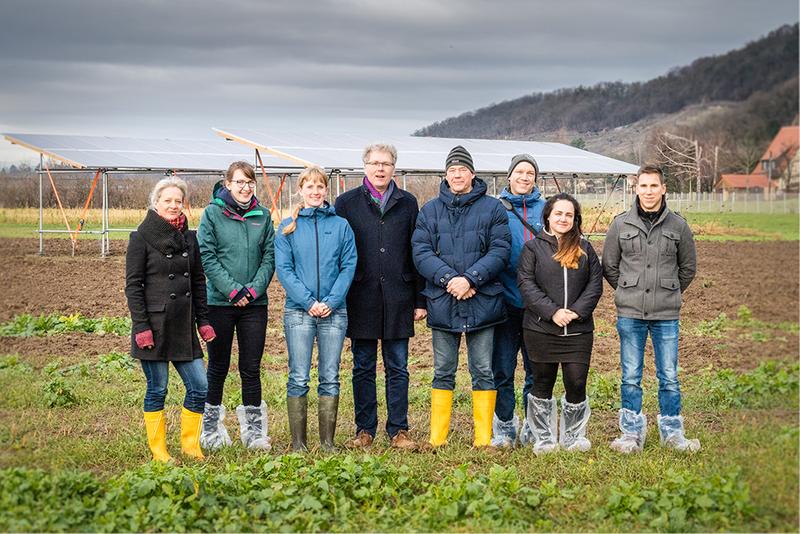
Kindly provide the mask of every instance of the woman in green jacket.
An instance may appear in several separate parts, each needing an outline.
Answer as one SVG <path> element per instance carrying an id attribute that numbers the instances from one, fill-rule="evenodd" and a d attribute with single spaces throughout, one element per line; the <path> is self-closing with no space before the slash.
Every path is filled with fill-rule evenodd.
<path id="1" fill-rule="evenodd" d="M 230 165 L 224 180 L 215 186 L 211 202 L 205 210 L 198 229 L 198 238 L 202 262 L 206 274 L 210 322 L 217 334 L 216 340 L 208 344 L 209 361 L 207 373 L 209 386 L 204 412 L 201 445 L 210 450 L 232 443 L 224 425 L 225 409 L 222 403 L 223 387 L 230 365 L 232 343 L 235 331 L 239 349 L 238 365 L 242 384 L 242 404 L 236 408 L 243 444 L 250 449 L 267 449 L 271 448 L 267 428 L 266 406 L 261 397 L 260 365 L 265 343 L 267 319 L 267 288 L 274 272 L 274 231 L 269 210 L 261 205 L 255 195 L 256 182 L 254 169 L 250 164 L 240 161 Z"/>

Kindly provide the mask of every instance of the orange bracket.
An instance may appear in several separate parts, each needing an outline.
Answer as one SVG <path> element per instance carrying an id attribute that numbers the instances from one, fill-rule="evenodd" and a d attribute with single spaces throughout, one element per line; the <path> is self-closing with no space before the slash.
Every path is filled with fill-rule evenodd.
<path id="1" fill-rule="evenodd" d="M 102 170 L 98 169 L 96 173 L 93 181 L 87 198 L 82 211 L 78 224 L 74 233 L 73 234 L 73 241 L 77 240 L 77 236 L 82 229 L 85 223 L 86 215 L 88 211 L 89 206 L 93 197 L 94 192 L 99 179 L 102 173 Z"/>
<path id="2" fill-rule="evenodd" d="M 58 192 L 53 178 L 49 168 L 45 162 L 44 165 L 46 171 L 58 205 L 59 209 L 68 232 L 70 233 L 70 238 L 72 242 L 74 249 L 76 242 L 76 237 L 72 235 L 72 231 L 70 226 Z"/>
<path id="3" fill-rule="evenodd" d="M 277 210 L 277 203 L 276 205 L 277 196 L 274 197 L 268 179 L 259 150 L 255 148 L 255 152 L 259 167 L 262 173 L 264 183 L 271 201 L 271 207 L 270 212 L 273 213 Z"/>

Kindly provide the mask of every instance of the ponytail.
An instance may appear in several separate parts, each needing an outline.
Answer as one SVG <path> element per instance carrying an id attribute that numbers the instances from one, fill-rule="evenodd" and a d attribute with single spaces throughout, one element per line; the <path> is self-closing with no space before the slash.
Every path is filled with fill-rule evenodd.
<path id="1" fill-rule="evenodd" d="M 302 209 L 302 205 L 298 204 L 294 210 L 292 216 L 292 222 L 283 229 L 282 234 L 284 235 L 288 235 L 294 232 L 296 228 L 297 224 L 297 219 L 299 215 L 300 210 Z"/>

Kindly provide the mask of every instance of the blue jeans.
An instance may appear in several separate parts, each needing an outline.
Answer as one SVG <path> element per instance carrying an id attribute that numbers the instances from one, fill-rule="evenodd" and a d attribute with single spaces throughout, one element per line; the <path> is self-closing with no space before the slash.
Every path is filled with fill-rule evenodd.
<path id="1" fill-rule="evenodd" d="M 208 386 L 205 368 L 202 357 L 188 361 L 176 361 L 172 363 L 181 377 L 186 389 L 183 406 L 189 411 L 203 414 Z M 169 370 L 169 361 L 157 361 L 141 360 L 141 365 L 147 381 L 147 386 L 144 401 L 144 412 L 163 411 L 168 388 Z"/>
<path id="2" fill-rule="evenodd" d="M 658 396 L 660 413 L 664 416 L 675 416 L 680 414 L 681 406 L 681 397 L 678 379 L 678 348 L 679 326 L 678 320 L 647 320 L 617 317 L 617 328 L 621 343 L 620 351 L 622 374 L 621 394 L 623 407 L 637 413 L 641 412 L 642 402 L 642 390 L 641 385 L 646 341 L 649 333 L 654 347 L 656 372 L 659 384 Z"/>
<path id="3" fill-rule="evenodd" d="M 378 420 L 376 386 L 377 339 L 351 339 L 351 345 L 353 356 L 353 374 L 352 378 L 356 429 L 356 434 L 364 430 L 374 437 L 377 429 Z M 401 430 L 408 430 L 408 399 L 409 375 L 407 367 L 408 361 L 408 337 L 399 339 L 381 340 L 381 349 L 386 377 L 385 388 L 387 411 L 386 433 L 392 438 Z"/>
<path id="4" fill-rule="evenodd" d="M 474 391 L 495 390 L 492 368 L 492 358 L 494 335 L 494 327 L 488 327 L 476 331 L 465 333 L 466 338 L 469 370 L 472 378 L 472 387 Z M 434 375 L 432 387 L 436 389 L 447 390 L 454 390 L 456 373 L 458 365 L 458 353 L 462 333 L 452 332 L 436 329 L 432 329 L 434 360 Z"/>
<path id="5" fill-rule="evenodd" d="M 525 373 L 525 379 L 523 389 L 523 407 L 527 410 L 527 396 L 533 389 L 533 375 L 523 340 L 522 322 L 524 310 L 507 304 L 508 317 L 506 321 L 494 327 L 494 343 L 492 359 L 492 366 L 495 386 L 497 390 L 495 413 L 500 420 L 506 422 L 512 419 L 516 403 L 514 387 L 515 372 L 517 365 L 517 354 L 522 350 L 522 360 Z"/>
<path id="6" fill-rule="evenodd" d="M 346 309 L 338 309 L 325 318 L 312 317 L 306 311 L 299 309 L 285 309 L 284 314 L 284 326 L 288 352 L 289 368 L 287 387 L 287 397 L 302 397 L 308 395 L 313 346 L 316 338 L 318 351 L 318 396 L 339 396 L 339 371 L 341 355 L 348 320 Z"/>

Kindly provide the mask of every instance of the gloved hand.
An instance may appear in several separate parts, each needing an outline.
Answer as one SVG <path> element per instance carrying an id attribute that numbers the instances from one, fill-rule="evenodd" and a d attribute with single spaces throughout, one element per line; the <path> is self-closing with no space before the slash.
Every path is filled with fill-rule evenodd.
<path id="1" fill-rule="evenodd" d="M 149 329 L 135 334 L 135 340 L 136 344 L 139 349 L 150 349 L 154 348 L 154 342 L 153 333 L 151 329 Z"/>
<path id="2" fill-rule="evenodd" d="M 201 338 L 206 342 L 211 342 L 216 337 L 216 333 L 211 325 L 203 325 L 198 328 L 198 330 Z"/>

